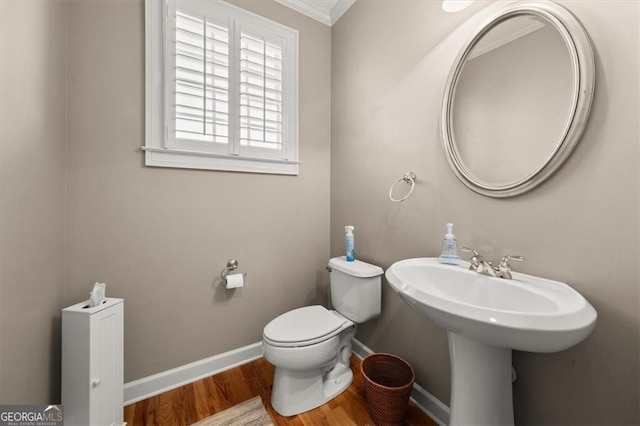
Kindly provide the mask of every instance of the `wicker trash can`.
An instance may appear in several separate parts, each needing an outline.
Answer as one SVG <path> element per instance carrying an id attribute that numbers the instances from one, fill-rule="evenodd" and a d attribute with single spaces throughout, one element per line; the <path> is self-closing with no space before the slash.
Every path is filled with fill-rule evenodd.
<path id="1" fill-rule="evenodd" d="M 385 353 L 375 353 L 362 359 L 361 368 L 365 382 L 365 389 L 367 402 L 370 414 L 375 424 L 379 426 L 402 425 L 415 377 L 412 367 L 404 360 L 394 355 Z"/>

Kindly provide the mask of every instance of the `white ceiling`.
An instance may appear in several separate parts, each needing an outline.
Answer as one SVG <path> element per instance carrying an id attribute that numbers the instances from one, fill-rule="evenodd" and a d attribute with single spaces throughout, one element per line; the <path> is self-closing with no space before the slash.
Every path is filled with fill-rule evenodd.
<path id="1" fill-rule="evenodd" d="M 331 26 L 354 4 L 356 0 L 275 0 L 278 2 L 318 21 L 326 25 Z"/>

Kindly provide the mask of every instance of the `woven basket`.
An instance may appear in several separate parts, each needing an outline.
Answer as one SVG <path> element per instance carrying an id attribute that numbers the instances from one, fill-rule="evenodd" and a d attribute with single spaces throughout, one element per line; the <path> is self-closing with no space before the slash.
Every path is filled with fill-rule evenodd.
<path id="1" fill-rule="evenodd" d="M 415 377 L 412 367 L 404 360 L 394 355 L 385 353 L 370 354 L 362 360 L 361 367 L 362 373 L 365 380 L 365 387 L 366 397 L 370 414 L 375 424 L 379 426 L 402 425 Z"/>

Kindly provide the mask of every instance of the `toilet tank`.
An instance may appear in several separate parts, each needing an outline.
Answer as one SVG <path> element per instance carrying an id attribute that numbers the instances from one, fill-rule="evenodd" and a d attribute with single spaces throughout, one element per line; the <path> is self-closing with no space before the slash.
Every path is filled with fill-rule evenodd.
<path id="1" fill-rule="evenodd" d="M 384 271 L 380 267 L 357 260 L 348 263 L 344 256 L 329 259 L 331 299 L 333 308 L 349 319 L 357 323 L 361 323 L 372 319 L 380 315 L 381 309 L 381 277 Z"/>

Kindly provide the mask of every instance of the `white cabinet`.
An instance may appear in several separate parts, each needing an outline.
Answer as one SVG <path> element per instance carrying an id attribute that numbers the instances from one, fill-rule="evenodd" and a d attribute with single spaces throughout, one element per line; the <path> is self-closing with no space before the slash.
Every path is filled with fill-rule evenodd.
<path id="1" fill-rule="evenodd" d="M 87 301 L 62 309 L 62 399 L 65 426 L 90 426 L 123 425 L 123 299 L 108 298 L 99 306 L 89 308 Z"/>

